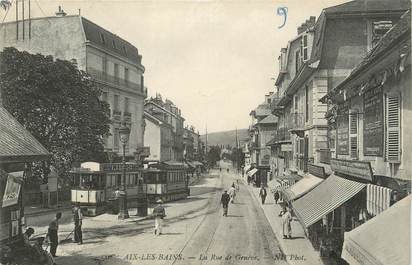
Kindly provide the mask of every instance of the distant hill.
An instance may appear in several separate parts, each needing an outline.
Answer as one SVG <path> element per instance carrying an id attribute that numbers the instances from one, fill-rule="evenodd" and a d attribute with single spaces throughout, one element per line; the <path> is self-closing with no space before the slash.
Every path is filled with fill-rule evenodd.
<path id="1" fill-rule="evenodd" d="M 208 146 L 219 145 L 226 145 L 235 146 L 236 136 L 236 130 L 229 130 L 231 131 L 227 131 L 208 133 Z M 238 139 L 240 142 L 244 142 L 249 136 L 248 129 L 238 129 L 237 131 Z M 205 142 L 206 135 L 201 135 L 200 137 L 203 142 Z"/>

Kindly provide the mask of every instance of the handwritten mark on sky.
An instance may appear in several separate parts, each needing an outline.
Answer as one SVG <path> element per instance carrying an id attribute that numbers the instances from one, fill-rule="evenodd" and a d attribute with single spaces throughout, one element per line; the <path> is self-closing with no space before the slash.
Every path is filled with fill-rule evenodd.
<path id="1" fill-rule="evenodd" d="M 286 23 L 287 19 L 287 15 L 288 9 L 287 7 L 278 7 L 277 10 L 277 15 L 282 16 L 284 16 L 284 20 L 282 25 L 278 27 L 278 29 L 282 28 Z"/>

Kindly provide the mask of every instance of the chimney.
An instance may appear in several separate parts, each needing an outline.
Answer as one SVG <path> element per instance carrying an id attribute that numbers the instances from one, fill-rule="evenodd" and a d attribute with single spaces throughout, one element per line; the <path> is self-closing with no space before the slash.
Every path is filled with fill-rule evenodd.
<path id="1" fill-rule="evenodd" d="M 308 19 L 297 28 L 297 31 L 298 35 L 299 35 L 304 32 L 306 31 L 315 25 L 316 21 L 316 17 L 314 16 L 310 16 L 310 18 Z"/>
<path id="2" fill-rule="evenodd" d="M 67 15 L 67 13 L 65 13 L 63 9 L 62 9 L 60 5 L 59 8 L 58 12 L 55 13 L 57 17 L 63 17 Z"/>

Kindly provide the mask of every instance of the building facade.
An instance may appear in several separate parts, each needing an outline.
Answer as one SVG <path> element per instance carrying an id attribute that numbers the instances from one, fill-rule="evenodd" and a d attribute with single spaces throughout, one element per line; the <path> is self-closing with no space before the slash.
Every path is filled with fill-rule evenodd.
<path id="1" fill-rule="evenodd" d="M 184 131 L 184 119 L 181 115 L 181 111 L 169 100 L 163 101 L 160 94 L 156 95 L 157 96 L 146 101 L 144 106 L 146 112 L 164 123 L 169 127 L 163 126 L 161 141 L 162 141 L 161 146 L 161 155 L 165 160 L 183 161 L 184 153 L 183 135 Z"/>
<path id="2" fill-rule="evenodd" d="M 144 124 L 143 120 L 144 100 L 147 95 L 143 76 L 145 69 L 142 63 L 142 57 L 135 46 L 111 32 L 79 15 L 67 15 L 63 12 L 58 12 L 55 17 L 32 18 L 29 26 L 27 19 L 23 25 L 23 21 L 3 23 L 0 28 L 0 49 L 7 47 L 12 47 L 32 53 L 40 53 L 44 55 L 50 55 L 55 58 L 71 61 L 76 64 L 79 69 L 87 72 L 95 81 L 102 91 L 102 99 L 110 104 L 111 124 L 110 133 L 105 140 L 105 152 L 122 155 L 122 145 L 119 138 L 119 129 L 123 123 L 131 129 L 130 138 L 126 146 L 126 155 L 131 158 L 144 152 L 143 141 Z M 25 32 L 21 29 L 25 27 Z"/>

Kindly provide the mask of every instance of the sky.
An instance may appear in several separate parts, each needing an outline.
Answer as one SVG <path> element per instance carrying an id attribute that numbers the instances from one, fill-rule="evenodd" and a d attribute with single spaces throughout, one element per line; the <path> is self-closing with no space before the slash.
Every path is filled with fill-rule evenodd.
<path id="1" fill-rule="evenodd" d="M 68 15 L 78 14 L 80 8 L 81 15 L 121 37 L 136 46 L 143 57 L 142 62 L 145 67 L 145 84 L 148 88 L 149 97 L 158 93 L 171 100 L 181 109 L 186 125 L 193 125 L 200 133 L 222 131 L 248 127 L 251 121 L 249 114 L 255 107 L 264 101 L 264 95 L 274 90 L 274 80 L 278 73 L 278 58 L 281 47 L 286 47 L 288 41 L 297 35 L 297 27 L 311 16 L 319 16 L 323 8 L 347 2 L 347 0 L 313 0 L 309 3 L 303 0 L 283 1 L 256 0 L 252 1 L 240 0 L 236 1 L 180 0 L 146 1 L 126 0 L 31 0 L 31 12 L 33 17 L 53 16 L 60 4 Z M 287 7 L 287 23 L 281 28 L 277 28 L 283 23 L 284 17 L 277 14 L 278 7 Z M 14 19 L 14 7 L 4 21 Z M 4 18 L 5 12 L 0 9 L 0 19 Z"/>

